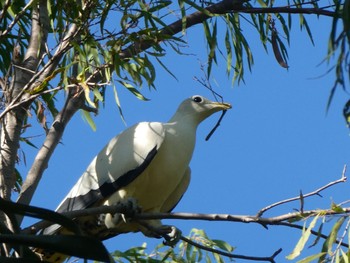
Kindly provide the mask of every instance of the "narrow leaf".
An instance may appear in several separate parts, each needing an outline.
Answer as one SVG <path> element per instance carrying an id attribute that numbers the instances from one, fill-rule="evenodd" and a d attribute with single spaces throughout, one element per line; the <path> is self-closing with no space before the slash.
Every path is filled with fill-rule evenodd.
<path id="1" fill-rule="evenodd" d="M 349 258 L 348 254 L 346 254 L 342 249 L 340 250 L 342 257 L 342 262 L 345 263 L 349 263 Z"/>
<path id="2" fill-rule="evenodd" d="M 324 243 L 322 251 L 325 252 L 326 252 L 330 255 L 332 255 L 332 247 L 335 242 L 336 242 L 338 234 L 340 228 L 343 224 L 345 220 L 345 217 L 340 217 L 336 223 L 334 225 L 330 233 L 330 234 Z"/>
<path id="3" fill-rule="evenodd" d="M 119 111 L 119 113 L 123 122 L 124 122 L 125 125 L 126 123 L 122 110 L 119 98 L 116 87 L 115 86 L 113 82 L 113 88 L 115 100 Z"/>
<path id="4" fill-rule="evenodd" d="M 313 255 L 307 257 L 303 259 L 298 261 L 298 263 L 306 263 L 313 262 L 326 254 L 325 252 L 320 252 L 320 253 Z"/>
<path id="5" fill-rule="evenodd" d="M 278 63 L 284 68 L 288 68 L 288 66 L 286 62 L 284 60 L 281 53 L 280 48 L 277 41 L 277 34 L 276 30 L 272 30 L 272 34 L 271 41 L 273 49 L 273 52 Z"/>
<path id="6" fill-rule="evenodd" d="M 315 226 L 319 216 L 317 214 L 311 222 L 309 226 L 306 230 L 307 231 L 303 231 L 302 235 L 294 249 L 292 253 L 285 257 L 289 260 L 292 260 L 299 256 L 310 236 L 311 232 L 311 231 Z"/>
<path id="7" fill-rule="evenodd" d="M 233 247 L 228 243 L 224 241 L 220 240 L 217 240 L 213 239 L 212 241 L 215 245 L 216 246 L 221 249 L 228 252 L 232 252 L 234 249 L 234 247 Z"/>
<path id="8" fill-rule="evenodd" d="M 93 131 L 96 131 L 96 125 L 92 118 L 91 117 L 90 112 L 83 110 L 82 111 L 83 119 L 86 120 L 89 125 Z"/>
<path id="9" fill-rule="evenodd" d="M 97 88 L 94 88 L 93 91 L 94 95 L 98 100 L 102 102 L 103 101 L 103 97 Z"/>
<path id="10" fill-rule="evenodd" d="M 91 107 L 96 108 L 96 107 L 95 103 L 91 100 L 90 95 L 90 90 L 88 86 L 85 82 L 80 82 L 82 83 L 79 83 L 81 87 L 83 87 L 84 92 L 85 96 L 85 98 L 88 103 Z"/>
<path id="11" fill-rule="evenodd" d="M 134 95 L 139 99 L 144 101 L 148 101 L 149 99 L 143 96 L 135 87 L 128 83 L 123 81 L 118 81 L 125 87 Z"/>

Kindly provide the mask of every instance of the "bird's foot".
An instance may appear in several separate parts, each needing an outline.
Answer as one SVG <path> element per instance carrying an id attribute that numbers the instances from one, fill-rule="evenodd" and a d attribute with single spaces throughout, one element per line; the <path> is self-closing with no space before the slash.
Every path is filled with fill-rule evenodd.
<path id="1" fill-rule="evenodd" d="M 157 228 L 157 234 L 164 238 L 163 244 L 168 246 L 173 247 L 178 243 L 181 238 L 182 234 L 181 230 L 173 226 L 164 225 Z"/>
<path id="2" fill-rule="evenodd" d="M 117 203 L 118 209 L 120 211 L 119 214 L 123 214 L 126 217 L 132 217 L 141 212 L 141 208 L 138 204 L 136 199 L 132 198 L 128 198 L 125 200 L 121 201 Z"/>
<path id="3" fill-rule="evenodd" d="M 128 199 L 118 202 L 116 205 L 119 212 L 112 215 L 113 214 L 106 214 L 105 219 L 104 217 L 104 222 L 108 229 L 109 228 L 113 228 L 117 225 L 122 222 L 126 223 L 128 220 L 128 218 L 132 218 L 135 215 L 141 212 L 141 209 L 137 202 L 134 198 L 128 198 Z"/>

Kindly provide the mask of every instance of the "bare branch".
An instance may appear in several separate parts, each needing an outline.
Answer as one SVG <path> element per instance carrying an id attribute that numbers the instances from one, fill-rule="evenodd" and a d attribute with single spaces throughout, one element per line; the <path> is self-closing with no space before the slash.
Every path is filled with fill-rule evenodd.
<path id="1" fill-rule="evenodd" d="M 304 195 L 302 194 L 299 195 L 299 196 L 283 200 L 270 205 L 266 207 L 265 207 L 258 212 L 256 216 L 259 217 L 261 217 L 266 211 L 271 209 L 274 207 L 290 202 L 303 199 L 311 196 L 318 195 L 320 196 L 320 192 L 330 187 L 339 183 L 343 183 L 346 182 L 347 178 L 345 175 L 346 169 L 346 164 L 343 169 L 342 175 L 341 178 L 335 181 L 331 182 L 326 185 L 319 188 L 314 191 Z"/>
<path id="2" fill-rule="evenodd" d="M 64 132 L 66 126 L 72 117 L 76 112 L 78 110 L 84 106 L 85 98 L 81 90 L 77 89 L 75 91 L 71 89 L 70 91 L 64 107 L 58 114 L 48 132 L 43 145 L 38 152 L 32 165 L 29 171 L 25 181 L 22 186 L 21 192 L 17 200 L 18 203 L 25 204 L 29 204 L 42 177 L 43 173 L 47 167 L 52 154 L 56 148 L 61 139 Z M 19 225 L 24 217 L 22 216 L 18 216 Z"/>
<path id="3" fill-rule="evenodd" d="M 48 12 L 47 8 L 46 3 L 41 0 L 39 6 L 33 5 L 32 18 L 32 23 L 31 34 L 27 51 L 24 57 L 24 61 L 29 60 L 27 59 L 31 58 L 35 59 L 35 63 L 38 64 L 38 58 L 40 58 L 45 51 L 44 46 L 45 48 L 45 43 L 47 39 L 49 24 Z M 34 70 L 34 68 L 31 69 Z"/>
<path id="4" fill-rule="evenodd" d="M 256 223 L 265 227 L 269 225 L 279 225 L 302 229 L 302 227 L 288 222 L 297 221 L 321 214 L 324 216 L 345 215 L 350 214 L 350 207 L 342 208 L 342 212 L 329 209 L 321 210 L 323 209 L 310 210 L 304 211 L 304 213 L 297 212 L 289 213 L 267 218 L 248 215 L 218 214 L 188 213 L 142 213 L 134 215 L 129 219 L 134 220 L 170 219 L 191 220 L 214 221 L 236 222 L 245 223 Z M 69 212 L 61 213 L 69 218 L 75 218 L 108 213 L 112 214 L 121 213 L 123 206 L 117 204 L 113 206 L 105 206 L 89 208 L 82 210 L 69 211 Z M 41 221 L 23 230 L 26 233 L 36 233 L 41 229 L 45 228 L 53 224 L 45 221 Z"/>
<path id="5" fill-rule="evenodd" d="M 15 163 L 19 146 L 19 142 L 22 126 L 27 113 L 26 110 L 29 105 L 29 103 L 16 110 L 5 115 L 5 118 L 1 119 L 0 150 L 0 196 L 6 200 L 11 199 L 11 192 L 15 184 L 16 179 L 15 170 Z M 21 63 L 21 68 L 14 68 L 13 73 L 11 88 L 5 91 L 6 106 L 12 103 L 13 97 L 18 97 L 18 99 L 27 97 L 28 94 L 23 93 L 23 86 L 31 80 L 38 64 L 38 57 L 43 53 L 43 49 L 40 48 L 42 43 L 46 42 L 47 38 L 47 28 L 43 29 L 42 26 L 46 26 L 48 22 L 47 5 L 40 5 L 39 8 L 34 5 L 32 12 L 32 33 L 26 55 L 24 61 L 16 61 L 16 63 Z M 8 226 L 14 230 L 13 220 L 11 220 L 2 213 L 0 213 L 0 219 L 4 222 L 6 221 Z"/>

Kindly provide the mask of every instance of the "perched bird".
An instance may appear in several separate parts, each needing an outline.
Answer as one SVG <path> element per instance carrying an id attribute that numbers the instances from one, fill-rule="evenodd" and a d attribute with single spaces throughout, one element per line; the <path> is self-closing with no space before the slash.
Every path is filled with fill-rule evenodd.
<path id="1" fill-rule="evenodd" d="M 227 103 L 213 102 L 199 95 L 195 95 L 183 101 L 173 116 L 167 123 L 155 122 L 141 122 L 127 129 L 110 141 L 92 161 L 75 185 L 57 208 L 56 212 L 63 212 L 107 205 L 113 205 L 123 202 L 130 202 L 135 201 L 141 212 L 170 212 L 179 202 L 189 185 L 191 172 L 189 165 L 195 145 L 197 126 L 206 118 L 218 111 L 230 109 L 231 105 Z M 158 236 L 138 222 L 129 222 L 122 220 L 119 215 L 108 214 L 103 217 L 97 215 L 80 218 L 77 221 L 85 234 L 93 236 L 103 240 L 122 233 L 140 231 L 149 236 Z M 68 232 L 58 225 L 54 225 L 44 230 L 44 234 L 60 234 Z M 50 262 L 61 262 L 65 256 L 43 253 L 42 258 Z M 161 224 L 160 220 L 145 221 L 156 229 L 167 227 Z"/>

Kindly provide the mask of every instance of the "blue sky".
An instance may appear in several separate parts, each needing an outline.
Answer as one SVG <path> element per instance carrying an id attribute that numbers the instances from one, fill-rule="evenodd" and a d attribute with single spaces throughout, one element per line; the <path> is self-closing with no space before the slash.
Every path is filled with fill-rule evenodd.
<path id="1" fill-rule="evenodd" d="M 225 73 L 226 65 L 221 58 L 213 69 L 211 80 L 215 91 L 223 96 L 224 100 L 233 104 L 233 108 L 226 115 L 219 128 L 208 142 L 204 141 L 206 136 L 214 126 L 220 115 L 216 114 L 202 123 L 198 130 L 196 147 L 191 164 L 192 180 L 188 191 L 174 212 L 225 213 L 240 215 L 254 215 L 262 208 L 274 202 L 298 195 L 300 191 L 307 193 L 339 178 L 344 165 L 349 163 L 350 138 L 348 129 L 342 116 L 342 109 L 349 96 L 340 89 L 336 93 L 329 112 L 325 111 L 334 78 L 333 72 L 320 78 L 329 67 L 325 63 L 321 64 L 326 55 L 331 20 L 326 18 L 309 20 L 316 46 L 311 45 L 305 32 L 299 32 L 296 15 L 289 50 L 289 70 L 280 67 L 274 57 L 270 46 L 267 55 L 261 46 L 259 37 L 247 24 L 243 29 L 254 53 L 255 62 L 252 73 L 246 70 L 245 83 L 232 83 Z M 52 209 L 58 205 L 83 172 L 91 160 L 110 139 L 126 128 L 121 119 L 115 104 L 111 87 L 105 106 L 95 119 L 97 131 L 93 132 L 78 113 L 72 120 L 46 171 L 32 204 Z M 140 91 L 152 101 L 146 102 L 140 101 L 121 87 L 117 86 L 127 127 L 139 121 L 168 121 L 182 100 L 195 94 L 200 94 L 212 99 L 212 94 L 193 78 L 203 76 L 199 65 L 206 62 L 205 42 L 201 26 L 188 30 L 186 37 L 190 46 L 183 51 L 198 55 L 180 56 L 171 51 L 163 61 L 176 76 L 176 80 L 158 66 L 156 91 L 143 87 Z M 224 240 L 236 247 L 235 253 L 256 256 L 268 256 L 282 246 L 283 250 L 276 261 L 285 262 L 284 257 L 290 253 L 300 237 L 300 231 L 271 226 L 268 230 L 253 224 L 170 220 L 163 223 L 176 225 L 186 234 L 193 228 L 205 229 L 210 237 Z M 332 200 L 337 203 L 349 199 L 347 183 L 335 186 L 323 192 L 323 198 L 313 196 L 305 201 L 305 209 L 328 208 Z M 161 241 L 147 238 L 139 234 L 128 234 L 106 241 L 108 248 L 122 250 L 147 242 L 150 248 Z M 287 213 L 299 208 L 298 202 L 276 208 L 266 213 L 266 217 Z M 35 152 L 23 145 L 28 165 L 33 161 Z M 28 134 L 34 136 L 43 133 L 34 127 Z M 20 166 L 22 174 L 28 172 L 29 166 Z M 303 255 L 308 255 L 316 250 L 306 250 Z M 39 145 L 43 136 L 35 139 Z"/>

